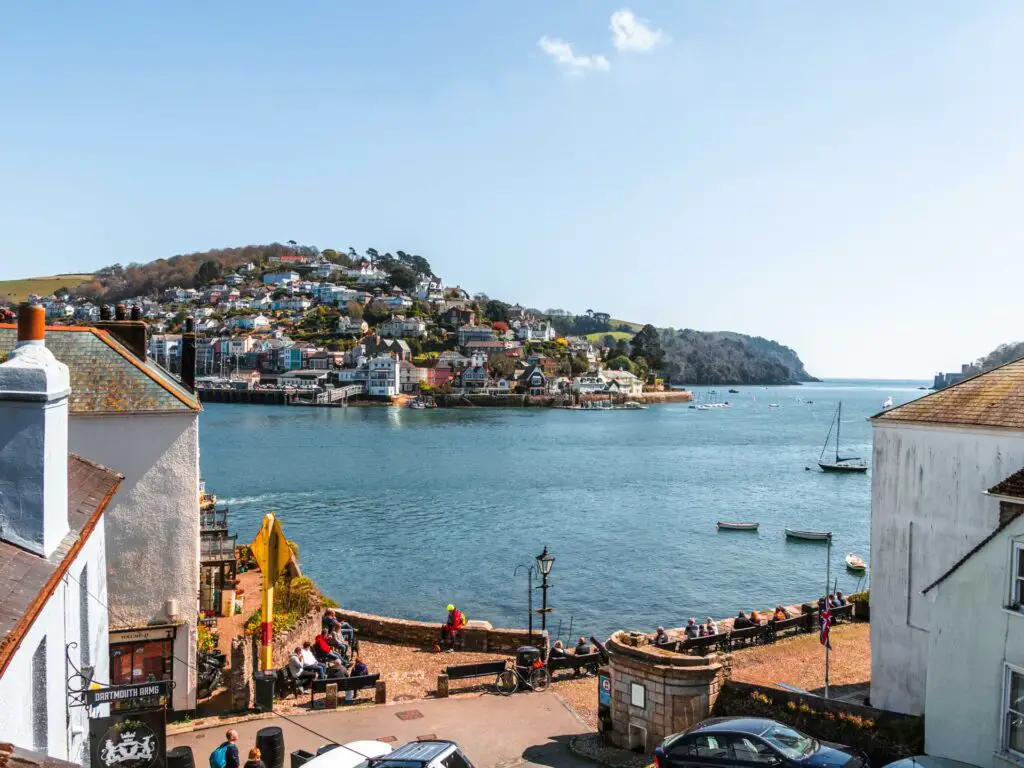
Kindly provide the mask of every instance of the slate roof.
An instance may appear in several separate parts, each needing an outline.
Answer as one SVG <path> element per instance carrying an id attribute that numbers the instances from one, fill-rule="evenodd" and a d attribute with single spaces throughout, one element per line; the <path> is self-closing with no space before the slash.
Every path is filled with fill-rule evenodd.
<path id="1" fill-rule="evenodd" d="M 0 540 L 0 675 L 4 671 L 22 639 L 57 586 L 100 519 L 101 515 L 123 479 L 123 475 L 75 455 L 68 455 L 68 519 L 70 530 L 58 548 L 48 559 Z"/>
<path id="2" fill-rule="evenodd" d="M 905 422 L 966 425 L 1024 430 L 1024 357 L 910 402 L 875 415 L 871 420 L 876 423 Z"/>
<path id="3" fill-rule="evenodd" d="M 1021 469 L 988 490 L 988 494 L 1018 498 L 1024 500 L 1024 469 Z"/>
<path id="4" fill-rule="evenodd" d="M 153 361 L 144 362 L 133 354 L 108 332 L 90 327 L 47 326 L 46 331 L 46 345 L 58 360 L 69 366 L 72 391 L 69 402 L 71 413 L 111 413 L 200 411 L 201 407 L 196 397 Z M 13 350 L 17 341 L 16 326 L 0 324 L 0 361 Z"/>

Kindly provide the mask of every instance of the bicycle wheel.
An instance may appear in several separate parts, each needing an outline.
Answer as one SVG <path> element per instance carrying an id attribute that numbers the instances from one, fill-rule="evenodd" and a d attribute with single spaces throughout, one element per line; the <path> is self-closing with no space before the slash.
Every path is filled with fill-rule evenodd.
<path id="1" fill-rule="evenodd" d="M 535 691 L 541 692 L 547 689 L 550 683 L 551 678 L 548 670 L 542 667 L 532 671 L 530 680 L 532 689 Z"/>
<path id="2" fill-rule="evenodd" d="M 499 673 L 495 682 L 495 686 L 498 692 L 502 695 L 508 696 L 516 691 L 518 683 L 515 673 L 511 670 L 506 669 Z"/>

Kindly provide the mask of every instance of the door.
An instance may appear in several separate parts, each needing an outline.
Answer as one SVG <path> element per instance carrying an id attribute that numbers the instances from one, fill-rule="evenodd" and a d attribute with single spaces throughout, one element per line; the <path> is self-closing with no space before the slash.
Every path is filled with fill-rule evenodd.
<path id="1" fill-rule="evenodd" d="M 757 737 L 745 734 L 736 734 L 731 737 L 733 754 L 735 764 L 749 768 L 766 768 L 783 764 L 782 759 L 774 749 Z"/>
<path id="2" fill-rule="evenodd" d="M 732 764 L 730 736 L 720 733 L 709 732 L 695 734 L 684 737 L 675 743 L 667 750 L 666 755 L 670 768 L 719 768 Z"/>

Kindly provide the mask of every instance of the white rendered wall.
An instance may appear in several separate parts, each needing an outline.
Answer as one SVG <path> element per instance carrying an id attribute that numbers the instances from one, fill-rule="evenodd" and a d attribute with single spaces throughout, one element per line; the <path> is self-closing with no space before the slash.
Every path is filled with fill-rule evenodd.
<path id="1" fill-rule="evenodd" d="M 985 491 L 1024 466 L 1024 432 L 891 424 L 875 421 L 872 480 L 871 555 L 871 632 L 872 666 L 871 704 L 878 708 L 919 715 L 925 708 L 929 635 L 933 612 L 932 600 L 920 592 L 937 579 L 998 526 L 998 502 L 984 495 Z"/>
<path id="2" fill-rule="evenodd" d="M 1001 749 L 1002 706 L 1005 662 L 1024 670 L 1024 614 L 1006 610 L 1010 595 L 1010 573 L 1013 541 L 1024 542 L 1024 517 L 1019 517 L 936 588 L 936 621 L 931 633 L 925 725 L 927 754 L 987 767 L 1002 768 L 1009 764 L 994 754 Z"/>
<path id="3" fill-rule="evenodd" d="M 199 501 L 198 412 L 167 414 L 131 414 L 123 416 L 73 414 L 70 425 L 69 449 L 123 473 L 125 478 L 107 510 L 108 571 L 111 629 L 135 628 L 168 623 L 167 600 L 177 600 L 180 625 L 175 646 L 173 709 L 194 710 L 196 701 L 195 660 L 199 581 Z"/>
<path id="4" fill-rule="evenodd" d="M 95 669 L 94 680 L 104 684 L 109 682 L 108 616 L 104 607 L 108 600 L 105 557 L 104 528 L 102 519 L 88 538 L 60 584 L 35 621 L 15 653 L 0 681 L 0 741 L 9 741 L 28 750 L 40 747 L 33 743 L 32 672 L 33 655 L 41 641 L 46 637 L 48 744 L 42 750 L 54 758 L 81 763 L 83 747 L 88 741 L 87 708 L 68 706 L 65 648 L 70 643 L 78 643 L 77 647 L 70 650 L 70 659 L 80 667 L 83 643 L 80 634 L 80 589 L 78 581 L 86 567 L 89 596 L 85 603 L 89 612 L 90 660 Z M 107 706 L 97 708 L 97 716 L 107 715 Z"/>

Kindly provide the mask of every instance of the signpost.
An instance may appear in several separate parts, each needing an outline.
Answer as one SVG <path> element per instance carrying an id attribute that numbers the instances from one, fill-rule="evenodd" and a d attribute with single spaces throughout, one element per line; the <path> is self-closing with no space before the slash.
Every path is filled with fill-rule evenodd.
<path id="1" fill-rule="evenodd" d="M 127 702 L 138 703 L 147 699 L 158 701 L 166 701 L 170 697 L 172 685 L 170 681 L 155 681 L 149 683 L 92 688 L 85 692 L 87 705 L 92 706 L 107 703 L 118 703 Z"/>
<path id="2" fill-rule="evenodd" d="M 95 768 L 166 768 L 166 735 L 165 712 L 163 708 L 146 712 L 129 712 L 117 713 L 107 717 L 89 719 L 91 765 Z"/>
<path id="3" fill-rule="evenodd" d="M 273 670 L 272 649 L 272 634 L 274 585 L 283 573 L 291 558 L 291 551 L 285 538 L 279 521 L 272 512 L 266 514 L 259 532 L 250 547 L 262 573 L 262 606 L 261 645 L 259 657 L 259 668 L 263 671 Z"/>

